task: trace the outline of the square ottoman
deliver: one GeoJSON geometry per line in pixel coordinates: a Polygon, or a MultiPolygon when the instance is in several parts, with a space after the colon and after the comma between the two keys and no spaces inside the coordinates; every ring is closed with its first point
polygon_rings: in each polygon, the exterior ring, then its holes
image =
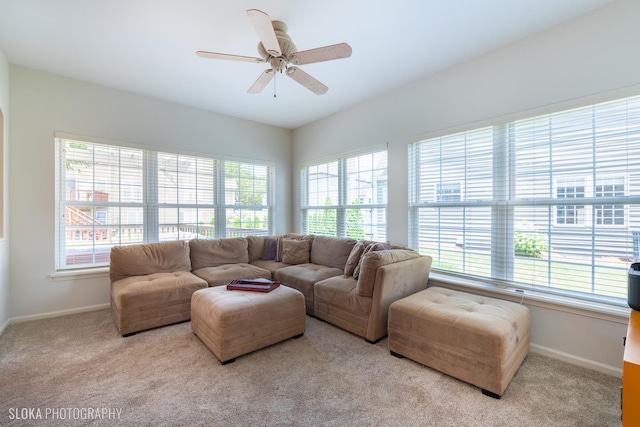
{"type": "Polygon", "coordinates": [[[212,287],[194,292],[191,301],[191,323],[193,331],[224,365],[233,361],[237,357],[293,337],[302,336],[305,331],[306,312],[303,293],[282,285],[268,293],[237,290],[227,290],[225,286],[212,287]]]}
{"type": "Polygon", "coordinates": [[[398,357],[405,357],[481,388],[484,394],[497,398],[501,396],[529,351],[530,325],[530,310],[521,304],[438,287],[431,287],[390,304],[388,326],[388,343],[391,354],[398,357]]]}

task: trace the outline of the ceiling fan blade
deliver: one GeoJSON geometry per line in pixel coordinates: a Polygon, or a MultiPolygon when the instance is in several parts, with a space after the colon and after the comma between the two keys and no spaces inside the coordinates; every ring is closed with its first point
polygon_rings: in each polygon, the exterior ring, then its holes
{"type": "Polygon", "coordinates": [[[266,13],[256,9],[249,9],[247,12],[258,35],[265,49],[271,56],[278,57],[282,54],[279,43],[276,36],[271,19],[266,13]]]}
{"type": "Polygon", "coordinates": [[[325,61],[340,59],[350,57],[352,53],[352,48],[346,43],[337,44],[294,53],[290,57],[290,62],[296,65],[301,65],[325,61]]]}
{"type": "Polygon", "coordinates": [[[286,73],[287,75],[314,93],[318,95],[324,94],[328,91],[328,87],[323,84],[308,74],[297,67],[292,66],[287,68],[286,73]]]}
{"type": "Polygon", "coordinates": [[[275,73],[273,69],[266,69],[248,90],[247,92],[250,94],[259,94],[273,78],[275,73]]]}
{"type": "Polygon", "coordinates": [[[247,62],[260,63],[266,62],[261,58],[244,56],[218,53],[203,51],[197,51],[195,54],[203,58],[213,59],[230,60],[247,62]]]}

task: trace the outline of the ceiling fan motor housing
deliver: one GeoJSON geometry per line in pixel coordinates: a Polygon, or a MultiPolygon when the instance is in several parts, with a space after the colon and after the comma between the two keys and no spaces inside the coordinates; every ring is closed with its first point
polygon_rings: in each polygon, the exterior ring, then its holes
{"type": "Polygon", "coordinates": [[[258,51],[260,55],[265,61],[269,63],[274,70],[281,72],[285,70],[287,65],[290,61],[289,60],[290,55],[296,52],[298,50],[287,33],[287,25],[280,21],[271,21],[281,50],[281,55],[277,57],[269,53],[264,47],[262,41],[258,45],[258,51]]]}

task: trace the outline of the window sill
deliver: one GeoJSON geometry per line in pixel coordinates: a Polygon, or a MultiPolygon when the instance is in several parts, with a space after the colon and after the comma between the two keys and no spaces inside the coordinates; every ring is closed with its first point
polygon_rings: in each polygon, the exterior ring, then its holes
{"type": "Polygon", "coordinates": [[[546,293],[528,289],[517,291],[513,288],[507,288],[502,285],[492,284],[488,282],[465,278],[433,271],[429,275],[429,286],[442,286],[461,291],[465,291],[525,304],[563,312],[570,313],[623,324],[627,324],[629,320],[630,308],[626,306],[601,302],[596,302],[546,293]]]}
{"type": "Polygon", "coordinates": [[[49,277],[54,281],[65,281],[78,279],[82,279],[101,278],[109,276],[109,267],[101,267],[99,268],[84,269],[72,270],[60,271],[50,274],[49,277]]]}

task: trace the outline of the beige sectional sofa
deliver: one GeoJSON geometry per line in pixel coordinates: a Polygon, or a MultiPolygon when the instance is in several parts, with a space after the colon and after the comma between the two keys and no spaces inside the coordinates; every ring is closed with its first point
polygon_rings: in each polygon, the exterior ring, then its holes
{"type": "Polygon", "coordinates": [[[420,255],[411,249],[379,242],[358,241],[351,239],[295,234],[278,236],[254,236],[208,240],[195,239],[188,242],[180,241],[113,247],[111,251],[110,273],[111,283],[111,307],[119,332],[125,335],[190,319],[190,295],[200,288],[225,285],[234,279],[266,278],[301,291],[304,295],[307,314],[315,316],[373,342],[387,335],[388,306],[394,301],[426,288],[431,265],[431,258],[420,255]]]}

